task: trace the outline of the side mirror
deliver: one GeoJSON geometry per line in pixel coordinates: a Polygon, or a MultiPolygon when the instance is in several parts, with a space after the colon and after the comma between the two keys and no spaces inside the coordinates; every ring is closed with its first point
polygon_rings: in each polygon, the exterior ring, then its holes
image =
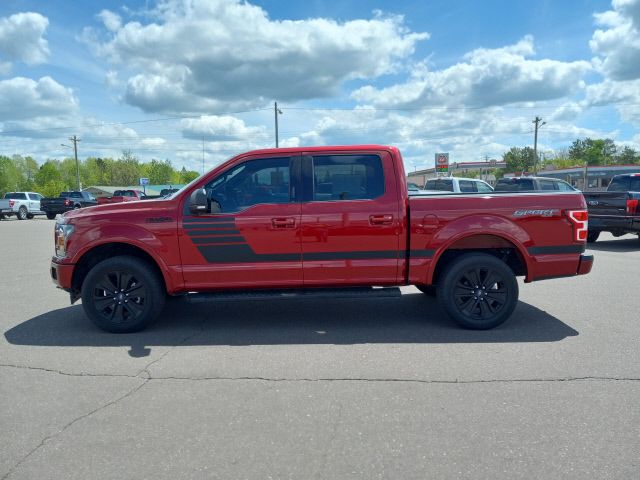
{"type": "Polygon", "coordinates": [[[189,209],[192,214],[196,214],[207,213],[207,195],[205,189],[199,189],[194,191],[193,191],[190,197],[189,209]]]}

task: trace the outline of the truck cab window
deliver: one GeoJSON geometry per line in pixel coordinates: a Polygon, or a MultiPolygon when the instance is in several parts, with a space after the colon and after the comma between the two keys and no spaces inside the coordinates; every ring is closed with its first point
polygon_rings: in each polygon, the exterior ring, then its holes
{"type": "Polygon", "coordinates": [[[233,213],[241,211],[257,204],[279,204],[291,202],[290,167],[290,157],[285,157],[250,160],[234,167],[217,177],[205,186],[209,202],[218,202],[222,213],[233,213]]]}
{"type": "Polygon", "coordinates": [[[326,156],[313,156],[314,186],[313,200],[318,201],[353,200],[374,199],[384,194],[384,176],[382,164],[380,157],[376,155],[330,155],[326,156]]]}

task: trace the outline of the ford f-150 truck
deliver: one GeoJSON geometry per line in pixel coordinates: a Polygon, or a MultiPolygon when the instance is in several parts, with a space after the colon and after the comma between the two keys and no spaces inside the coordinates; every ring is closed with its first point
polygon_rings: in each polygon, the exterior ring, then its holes
{"type": "Polygon", "coordinates": [[[40,201],[43,197],[41,194],[33,192],[7,192],[2,200],[0,198],[0,220],[15,214],[19,220],[32,219],[36,215],[45,214],[41,210],[40,201]]]}
{"type": "Polygon", "coordinates": [[[115,190],[113,196],[107,197],[101,197],[97,198],[98,205],[106,204],[111,203],[117,203],[133,201],[142,200],[145,196],[142,191],[136,190],[115,190]]]}
{"type": "Polygon", "coordinates": [[[588,237],[588,242],[595,242],[602,231],[607,231],[618,237],[629,233],[638,234],[640,240],[640,173],[615,175],[608,187],[606,192],[584,192],[584,196],[587,203],[590,219],[588,237]]]}
{"type": "Polygon", "coordinates": [[[78,191],[72,191],[68,192],[61,192],[58,198],[43,198],[41,201],[41,209],[45,212],[48,219],[54,219],[57,215],[68,211],[85,207],[97,205],[97,201],[90,192],[78,191]]]}
{"type": "Polygon", "coordinates": [[[525,282],[585,274],[591,270],[593,257],[584,253],[588,226],[586,206],[581,192],[476,194],[408,195],[402,157],[395,147],[367,145],[361,146],[290,148],[257,150],[234,157],[167,198],[75,210],[59,217],[55,229],[55,253],[50,266],[51,277],[57,286],[69,292],[72,303],[81,297],[85,314],[102,329],[113,332],[132,332],[146,327],[160,314],[167,294],[220,298],[244,298],[301,295],[400,295],[398,286],[415,285],[427,292],[435,285],[438,300],[448,315],[466,328],[483,329],[498,326],[512,314],[519,298],[517,276],[523,276],[525,282]]]}

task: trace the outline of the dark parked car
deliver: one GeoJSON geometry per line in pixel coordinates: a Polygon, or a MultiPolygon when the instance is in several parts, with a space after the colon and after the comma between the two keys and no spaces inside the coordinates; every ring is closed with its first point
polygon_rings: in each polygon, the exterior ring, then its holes
{"type": "Polygon", "coordinates": [[[587,203],[589,215],[588,242],[595,242],[602,230],[612,233],[615,237],[630,233],[640,235],[640,173],[615,175],[605,192],[584,192],[584,196],[587,203]]]}
{"type": "Polygon", "coordinates": [[[60,214],[70,210],[97,205],[97,201],[90,192],[72,191],[70,192],[62,192],[58,198],[43,198],[40,203],[41,205],[41,210],[45,212],[48,219],[54,219],[58,213],[60,214]]]}
{"type": "Polygon", "coordinates": [[[521,177],[505,177],[498,180],[494,188],[495,192],[515,192],[538,191],[562,191],[573,192],[578,190],[568,183],[559,179],[546,177],[526,176],[521,177]]]}

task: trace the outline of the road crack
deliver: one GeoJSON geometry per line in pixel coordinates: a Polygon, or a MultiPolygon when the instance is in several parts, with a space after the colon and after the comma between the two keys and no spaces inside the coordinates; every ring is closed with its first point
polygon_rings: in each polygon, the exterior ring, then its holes
{"type": "Polygon", "coordinates": [[[105,409],[118,403],[134,394],[146,385],[149,381],[148,377],[141,384],[134,387],[124,394],[117,398],[95,409],[72,420],[66,424],[58,431],[43,438],[41,442],[23,457],[3,476],[1,480],[4,480],[8,478],[24,463],[41,448],[50,441],[55,439],[61,435],[67,430],[75,424],[105,409]]]}

